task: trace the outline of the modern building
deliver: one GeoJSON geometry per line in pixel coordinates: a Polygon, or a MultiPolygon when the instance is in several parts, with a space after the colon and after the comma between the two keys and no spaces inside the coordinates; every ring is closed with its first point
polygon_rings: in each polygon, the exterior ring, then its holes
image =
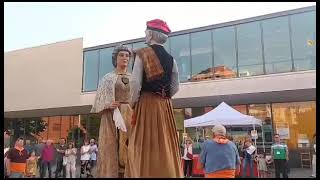
{"type": "MultiPolygon", "coordinates": [[[[262,137],[265,141],[265,146],[268,151],[273,140],[272,135],[277,132],[281,135],[288,145],[290,153],[290,163],[292,167],[301,167],[300,151],[312,143],[312,137],[316,129],[316,6],[303,8],[202,27],[175,32],[170,35],[165,47],[177,61],[180,75],[181,86],[179,91],[173,98],[174,108],[179,135],[184,131],[183,124],[184,119],[201,115],[211,110],[223,101],[243,113],[255,116],[263,121],[264,134],[259,133],[258,145],[261,149],[262,137]]],[[[25,136],[35,139],[40,138],[57,140],[61,137],[67,137],[71,140],[80,140],[84,137],[98,137],[100,120],[97,115],[89,114],[95,95],[99,79],[112,70],[111,54],[115,46],[120,43],[128,45],[134,49],[146,46],[143,38],[85,48],[83,48],[82,38],[8,52],[4,56],[4,65],[5,128],[9,130],[13,139],[19,136],[25,136]]],[[[251,128],[230,128],[231,133],[236,140],[242,140],[251,128]]],[[[204,138],[201,129],[185,129],[191,137],[204,138]]]]}

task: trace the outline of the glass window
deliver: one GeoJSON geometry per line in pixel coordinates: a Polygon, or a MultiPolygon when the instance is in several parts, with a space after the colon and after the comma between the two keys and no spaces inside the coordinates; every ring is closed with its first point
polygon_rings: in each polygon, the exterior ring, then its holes
{"type": "Polygon", "coordinates": [[[205,111],[204,112],[204,107],[193,107],[192,110],[192,118],[197,117],[203,115],[205,111]]]}
{"type": "Polygon", "coordinates": [[[170,42],[169,44],[170,38],[168,38],[164,45],[164,47],[169,54],[171,53],[170,50],[170,42]]]}
{"type": "Polygon", "coordinates": [[[260,143],[263,141],[262,140],[262,138],[264,138],[265,144],[264,143],[267,152],[270,152],[271,148],[270,150],[273,140],[273,131],[271,117],[271,108],[270,104],[250,104],[248,107],[248,111],[250,116],[253,116],[258,119],[262,120],[263,137],[261,136],[261,132],[258,132],[259,139],[258,140],[259,143],[257,144],[264,145],[260,143]]]}
{"type": "Polygon", "coordinates": [[[174,109],[174,113],[176,124],[177,130],[183,130],[184,128],[184,109],[174,109]]]}
{"type": "Polygon", "coordinates": [[[71,116],[71,125],[73,125],[73,128],[69,130],[68,139],[68,140],[72,140],[75,144],[76,147],[79,148],[83,145],[83,140],[87,137],[87,133],[86,124],[87,122],[84,120],[86,115],[80,115],[80,122],[79,119],[79,115],[74,115],[76,116],[71,116]]]}
{"type": "Polygon", "coordinates": [[[44,131],[40,132],[39,135],[41,137],[45,140],[48,139],[49,124],[49,117],[42,117],[41,119],[44,124],[45,124],[44,131]]]}
{"type": "Polygon", "coordinates": [[[83,90],[86,91],[93,91],[97,89],[98,77],[98,67],[99,55],[98,50],[93,50],[95,51],[88,51],[84,52],[84,72],[83,79],[84,77],[83,84],[83,90]]]}
{"type": "Polygon", "coordinates": [[[73,116],[69,116],[68,119],[69,119],[68,124],[69,124],[68,133],[67,137],[68,141],[72,141],[76,143],[79,143],[77,142],[79,137],[78,136],[79,132],[78,130],[79,124],[79,115],[75,115],[73,116]]]}
{"type": "Polygon", "coordinates": [[[208,107],[204,107],[204,113],[206,113],[210,112],[213,108],[214,107],[209,106],[208,107]]]}
{"type": "Polygon", "coordinates": [[[230,78],[237,77],[236,53],[235,44],[235,31],[234,27],[226,27],[224,28],[215,29],[211,32],[213,32],[213,36],[214,58],[214,77],[215,79],[226,78],[230,78]]]}
{"type": "MultiPolygon", "coordinates": [[[[11,135],[10,144],[13,145],[15,141],[18,137],[23,137],[27,140],[30,140],[32,144],[36,142],[43,132],[46,131],[47,127],[47,123],[40,118],[24,118],[20,119],[12,119],[8,120],[12,123],[12,126],[10,126],[9,133],[11,135]]],[[[47,135],[45,133],[45,139],[47,139],[47,135]]]]}
{"type": "Polygon", "coordinates": [[[53,140],[54,143],[59,143],[60,136],[61,122],[60,124],[61,118],[60,116],[51,116],[53,117],[49,117],[48,135],[48,139],[53,140]]]}
{"type": "MultiPolygon", "coordinates": [[[[135,51],[139,49],[147,46],[147,43],[146,45],[144,41],[141,42],[133,43],[132,46],[133,51],[135,51]]],[[[132,61],[133,65],[134,63],[134,58],[132,61]]],[[[132,66],[131,70],[133,68],[132,66]]]]}
{"type": "Polygon", "coordinates": [[[97,141],[99,136],[99,132],[101,117],[97,114],[89,114],[91,115],[86,115],[84,116],[85,120],[82,120],[88,122],[87,126],[86,130],[87,128],[87,135],[89,139],[94,138],[96,139],[96,143],[97,141]]]}
{"type": "Polygon", "coordinates": [[[191,46],[192,66],[192,75],[191,79],[194,81],[198,81],[207,79],[211,79],[213,78],[212,65],[212,46],[211,31],[202,31],[204,32],[191,33],[191,46]]]}
{"type": "Polygon", "coordinates": [[[237,26],[237,32],[238,54],[238,61],[239,75],[240,77],[244,76],[248,76],[259,75],[263,74],[263,62],[262,55],[261,34],[260,23],[258,22],[252,22],[254,23],[241,24],[237,26]]]}
{"type": "MultiPolygon", "coordinates": [[[[185,128],[185,132],[187,133],[187,136],[193,139],[196,137],[196,128],[190,127],[192,128],[185,128]]],[[[192,118],[193,116],[192,112],[193,112],[192,108],[185,108],[184,111],[184,115],[185,119],[184,120],[192,118]]]]}
{"type": "Polygon", "coordinates": [[[180,143],[183,141],[183,134],[182,134],[184,131],[184,109],[174,109],[173,111],[174,113],[175,121],[177,129],[178,138],[180,143]]]}
{"type": "Polygon", "coordinates": [[[133,49],[136,50],[140,48],[147,47],[147,43],[146,45],[144,41],[141,42],[133,43],[133,49]]]}
{"type": "Polygon", "coordinates": [[[106,74],[110,72],[114,69],[114,67],[112,63],[112,54],[114,47],[110,47],[108,48],[100,49],[100,54],[99,71],[99,80],[106,74]]]}
{"type": "Polygon", "coordinates": [[[292,70],[292,65],[290,49],[289,32],[288,20],[288,16],[280,17],[262,21],[263,33],[264,48],[265,62],[266,73],[275,73],[288,72],[292,70]]]}
{"type": "Polygon", "coordinates": [[[273,124],[274,122],[275,132],[279,133],[280,137],[285,140],[290,150],[296,150],[302,147],[312,147],[310,146],[313,142],[313,136],[316,132],[316,104],[314,100],[309,102],[303,102],[281,103],[276,103],[272,104],[273,124]]]}
{"type": "Polygon", "coordinates": [[[316,69],[316,17],[316,13],[314,12],[309,12],[307,13],[297,14],[291,16],[291,20],[292,44],[294,64],[295,70],[299,71],[304,70],[316,69]]]}
{"type": "Polygon", "coordinates": [[[230,106],[233,108],[243,114],[247,114],[247,109],[246,105],[233,105],[235,106],[230,106]]]}
{"type": "Polygon", "coordinates": [[[185,116],[185,119],[189,119],[193,117],[192,114],[192,108],[185,108],[184,112],[185,116]]]}
{"type": "Polygon", "coordinates": [[[190,57],[189,34],[185,34],[187,35],[182,35],[170,37],[171,54],[176,61],[178,66],[179,76],[181,82],[185,82],[189,80],[190,80],[190,73],[191,75],[190,68],[190,57]]]}
{"type": "MultiPolygon", "coordinates": [[[[131,55],[128,67],[128,72],[132,73],[133,65],[133,56],[131,53],[131,55]]],[[[126,44],[126,46],[128,46],[131,50],[132,52],[133,48],[133,44],[126,44]]]]}
{"type": "Polygon", "coordinates": [[[70,129],[72,129],[72,127],[71,116],[61,116],[61,136],[62,138],[66,138],[67,140],[68,136],[70,129]]]}

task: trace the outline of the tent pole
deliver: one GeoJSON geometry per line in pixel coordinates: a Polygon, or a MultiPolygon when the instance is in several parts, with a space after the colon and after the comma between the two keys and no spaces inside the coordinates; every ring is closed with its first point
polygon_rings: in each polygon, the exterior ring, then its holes
{"type": "Polygon", "coordinates": [[[263,150],[265,154],[265,141],[263,128],[261,125],[262,135],[262,139],[263,143],[262,141],[263,145],[263,150]]]}
{"type": "Polygon", "coordinates": [[[202,131],[203,129],[203,139],[205,139],[205,132],[203,127],[202,131]]]}
{"type": "MultiPolygon", "coordinates": [[[[253,124],[253,129],[255,132],[255,124],[253,124]]],[[[257,147],[256,141],[256,137],[255,140],[255,146],[257,147]]]]}
{"type": "Polygon", "coordinates": [[[198,130],[197,132],[198,128],[196,126],[196,141],[198,144],[198,136],[199,138],[198,134],[198,130]]]}
{"type": "MultiPolygon", "coordinates": [[[[255,136],[255,147],[256,145],[255,155],[257,158],[257,154],[258,148],[256,143],[256,139],[257,139],[255,136]]],[[[255,132],[255,123],[253,123],[253,129],[255,132]]],[[[258,173],[258,178],[260,176],[259,171],[257,171],[258,173]]],[[[259,164],[259,162],[257,162],[257,167],[259,164]]],[[[257,134],[258,136],[258,131],[257,134]]]]}

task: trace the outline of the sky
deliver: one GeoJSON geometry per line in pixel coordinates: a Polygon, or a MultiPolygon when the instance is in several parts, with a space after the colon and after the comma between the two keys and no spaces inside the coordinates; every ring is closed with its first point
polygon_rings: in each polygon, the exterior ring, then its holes
{"type": "Polygon", "coordinates": [[[4,52],[48,44],[78,38],[83,38],[83,48],[89,47],[132,39],[141,38],[145,36],[146,21],[158,18],[166,21],[172,32],[205,26],[252,17],[266,14],[316,5],[316,2],[203,2],[199,3],[193,2],[93,2],[44,2],[40,3],[36,2],[4,2],[4,52]]]}

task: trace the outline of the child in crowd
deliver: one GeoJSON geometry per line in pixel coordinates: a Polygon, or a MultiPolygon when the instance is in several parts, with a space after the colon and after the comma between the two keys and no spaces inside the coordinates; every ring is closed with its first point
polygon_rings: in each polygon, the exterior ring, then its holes
{"type": "Polygon", "coordinates": [[[265,157],[265,154],[259,154],[256,159],[256,161],[258,164],[259,178],[266,178],[268,174],[267,165],[268,162],[267,161],[265,157]]]}
{"type": "Polygon", "coordinates": [[[36,177],[37,167],[37,163],[39,156],[38,158],[35,154],[35,151],[32,151],[30,154],[30,156],[27,160],[26,175],[27,177],[31,177],[35,178],[36,177]]]}

